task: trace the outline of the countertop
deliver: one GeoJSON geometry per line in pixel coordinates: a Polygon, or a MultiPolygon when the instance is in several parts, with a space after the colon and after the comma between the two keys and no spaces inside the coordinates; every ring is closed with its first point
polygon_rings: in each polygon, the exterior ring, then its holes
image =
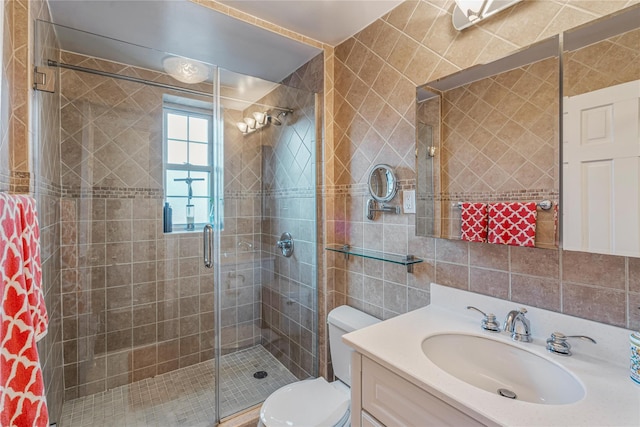
{"type": "Polygon", "coordinates": [[[530,343],[513,342],[507,333],[491,333],[480,329],[481,315],[465,308],[471,304],[485,311],[495,312],[501,322],[508,311],[522,306],[512,302],[431,284],[431,305],[342,336],[343,341],[352,348],[421,388],[462,410],[499,425],[518,426],[640,426],[640,387],[629,378],[629,330],[526,306],[531,324],[534,341],[530,343]],[[421,344],[427,337],[445,333],[464,333],[490,338],[516,346],[559,364],[579,379],[586,391],[584,398],[578,402],[562,405],[547,405],[507,399],[465,383],[439,368],[423,354],[421,344]],[[573,355],[567,358],[546,352],[545,341],[552,331],[561,331],[568,335],[579,334],[589,335],[599,341],[596,345],[578,340],[571,340],[573,355]]]}

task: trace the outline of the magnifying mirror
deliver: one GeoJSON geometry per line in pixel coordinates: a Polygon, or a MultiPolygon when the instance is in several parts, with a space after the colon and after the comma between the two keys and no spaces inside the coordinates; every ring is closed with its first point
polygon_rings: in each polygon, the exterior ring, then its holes
{"type": "Polygon", "coordinates": [[[369,192],[374,200],[380,203],[388,202],[394,198],[397,192],[398,183],[393,169],[389,165],[383,164],[378,164],[372,168],[369,177],[369,192]]]}

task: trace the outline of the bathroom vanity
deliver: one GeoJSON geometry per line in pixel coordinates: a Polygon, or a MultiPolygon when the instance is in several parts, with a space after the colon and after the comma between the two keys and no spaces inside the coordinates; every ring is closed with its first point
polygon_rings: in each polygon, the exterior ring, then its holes
{"type": "Polygon", "coordinates": [[[629,378],[629,330],[526,306],[526,318],[530,324],[532,342],[515,342],[507,332],[491,332],[481,328],[482,315],[466,308],[473,305],[486,312],[495,313],[500,323],[508,312],[521,309],[516,303],[433,284],[431,284],[431,305],[343,336],[343,341],[355,350],[352,356],[352,426],[467,426],[492,425],[599,426],[603,425],[640,426],[640,387],[629,378]],[[581,339],[569,339],[572,356],[565,356],[547,351],[547,339],[557,331],[570,335],[589,335],[597,344],[581,339]]]}

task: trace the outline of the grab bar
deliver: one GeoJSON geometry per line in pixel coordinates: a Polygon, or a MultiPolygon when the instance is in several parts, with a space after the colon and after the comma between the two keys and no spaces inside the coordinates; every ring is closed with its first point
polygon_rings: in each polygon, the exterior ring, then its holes
{"type": "Polygon", "coordinates": [[[207,268],[212,268],[213,266],[212,252],[213,244],[213,228],[211,224],[206,224],[203,229],[203,248],[204,266],[207,268]]]}

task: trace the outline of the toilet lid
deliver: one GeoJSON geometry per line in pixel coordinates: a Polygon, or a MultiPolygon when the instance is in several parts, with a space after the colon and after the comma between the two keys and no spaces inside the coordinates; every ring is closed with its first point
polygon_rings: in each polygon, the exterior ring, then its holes
{"type": "Polygon", "coordinates": [[[350,405],[350,399],[348,394],[341,392],[331,385],[323,378],[301,381],[280,388],[267,398],[261,408],[260,417],[263,423],[269,427],[318,426],[334,426],[343,418],[350,405]]]}

